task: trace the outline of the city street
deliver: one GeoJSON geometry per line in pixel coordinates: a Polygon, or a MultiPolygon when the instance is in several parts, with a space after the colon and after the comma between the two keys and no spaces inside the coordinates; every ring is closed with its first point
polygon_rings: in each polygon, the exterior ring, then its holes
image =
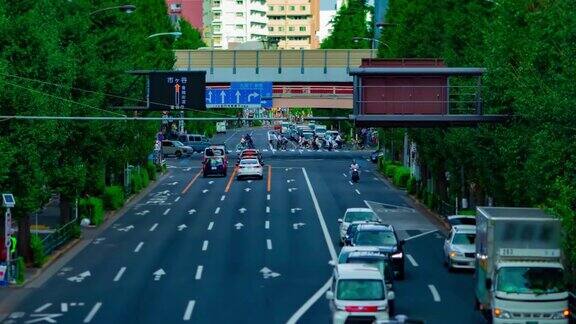
{"type": "MultiPolygon", "coordinates": [[[[395,226],[401,238],[406,238],[407,272],[405,281],[396,281],[397,312],[424,319],[429,323],[482,323],[479,314],[473,310],[473,282],[471,273],[449,273],[442,265],[442,231],[412,207],[405,193],[390,187],[367,160],[365,152],[269,152],[264,153],[265,175],[263,180],[241,181],[232,178],[232,165],[226,178],[201,178],[199,156],[169,160],[169,174],[145,198],[135,202],[131,208],[44,283],[33,282],[22,302],[4,315],[3,323],[171,323],[190,321],[196,323],[284,323],[288,321],[302,323],[328,323],[330,312],[324,295],[332,270],[328,262],[338,254],[338,220],[347,208],[371,206],[385,222],[395,226]],[[347,169],[352,157],[358,158],[363,172],[359,184],[349,182],[347,169]]],[[[219,136],[212,141],[236,144],[243,133],[239,131],[219,136]]],[[[266,148],[266,129],[253,132],[257,147],[266,148]]]]}

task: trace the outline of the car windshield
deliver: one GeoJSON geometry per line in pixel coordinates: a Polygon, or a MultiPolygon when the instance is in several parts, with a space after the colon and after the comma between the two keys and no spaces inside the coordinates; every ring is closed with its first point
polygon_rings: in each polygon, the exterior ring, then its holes
{"type": "Polygon", "coordinates": [[[369,230],[367,231],[358,231],[355,238],[354,243],[360,246],[385,246],[396,245],[397,243],[394,233],[391,231],[381,231],[369,230]]]}
{"type": "Polygon", "coordinates": [[[454,217],[456,218],[452,218],[449,220],[450,224],[455,225],[476,225],[476,221],[474,217],[454,217]]]}
{"type": "Polygon", "coordinates": [[[243,165],[257,165],[259,164],[257,160],[253,159],[250,159],[246,160],[241,160],[240,164],[243,165]]]}
{"type": "Polygon", "coordinates": [[[348,212],[345,214],[344,221],[350,223],[350,222],[359,221],[376,221],[380,219],[372,212],[370,211],[351,211],[353,212],[348,212]]]}
{"type": "Polygon", "coordinates": [[[497,276],[497,291],[508,293],[529,294],[529,293],[542,294],[558,293],[565,290],[563,270],[559,268],[535,267],[506,267],[499,269],[497,276]]]}
{"type": "Polygon", "coordinates": [[[453,238],[452,243],[452,244],[457,245],[474,245],[476,235],[473,233],[456,233],[453,238]]]}
{"type": "Polygon", "coordinates": [[[378,280],[372,280],[355,279],[351,280],[339,280],[337,286],[337,300],[382,300],[385,298],[384,291],[384,287],[382,281],[378,280]]]}
{"type": "Polygon", "coordinates": [[[182,142],[178,141],[173,141],[173,142],[176,147],[180,147],[184,146],[182,142]]]}

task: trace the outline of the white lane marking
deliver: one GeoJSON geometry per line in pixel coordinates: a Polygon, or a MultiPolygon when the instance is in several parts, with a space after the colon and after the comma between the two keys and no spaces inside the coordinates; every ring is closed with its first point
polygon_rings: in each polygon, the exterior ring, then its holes
{"type": "Polygon", "coordinates": [[[440,302],[441,300],[440,296],[435,286],[431,284],[429,284],[428,287],[430,290],[432,294],[433,298],[435,302],[440,302]]]}
{"type": "Polygon", "coordinates": [[[102,305],[102,302],[97,302],[86,317],[85,318],[83,322],[85,323],[89,323],[93,318],[96,314],[102,305]]]}
{"type": "Polygon", "coordinates": [[[195,305],[195,301],[194,300],[190,300],[187,305],[183,318],[184,321],[189,321],[191,318],[192,313],[195,305]]]}
{"type": "Polygon", "coordinates": [[[417,267],[419,266],[418,264],[412,256],[413,255],[407,254],[406,255],[406,256],[411,264],[412,264],[413,267],[417,267]]]}
{"type": "Polygon", "coordinates": [[[267,239],[267,248],[268,250],[272,250],[272,243],[271,239],[267,239]]]}
{"type": "Polygon", "coordinates": [[[177,202],[179,201],[181,197],[177,197],[177,199],[176,197],[174,201],[177,202]]]}
{"type": "Polygon", "coordinates": [[[270,213],[270,208],[268,205],[266,208],[266,213],[270,213]]]}
{"type": "Polygon", "coordinates": [[[169,208],[167,209],[166,209],[164,213],[163,214],[163,215],[167,215],[170,211],[172,209],[169,208]]]}
{"type": "Polygon", "coordinates": [[[197,268],[196,274],[195,276],[195,280],[200,280],[202,276],[203,268],[202,264],[201,266],[200,264],[197,268]]]}
{"type": "Polygon", "coordinates": [[[347,177],[347,174],[345,173],[341,174],[345,177],[347,177]]]}
{"type": "Polygon", "coordinates": [[[265,221],[265,229],[269,229],[270,227],[270,222],[269,221],[265,221]]]}
{"type": "Polygon", "coordinates": [[[267,200],[270,200],[270,194],[267,194],[267,200]]]}
{"type": "Polygon", "coordinates": [[[126,267],[121,267],[117,274],[116,275],[113,280],[115,282],[119,281],[123,275],[126,269],[126,267]]]}
{"type": "Polygon", "coordinates": [[[220,210],[220,207],[217,207],[215,211],[215,214],[219,214],[220,210]]]}
{"type": "Polygon", "coordinates": [[[66,303],[61,303],[61,312],[67,312],[68,310],[68,304],[66,303]]]}
{"type": "Polygon", "coordinates": [[[337,260],[337,255],[324,218],[317,199],[313,188],[308,176],[305,168],[302,168],[303,173],[316,211],[323,233],[330,255],[332,260],[337,260]]]}
{"type": "Polygon", "coordinates": [[[134,251],[136,253],[138,253],[142,247],[144,243],[145,242],[140,242],[137,246],[134,251]]]}
{"type": "Polygon", "coordinates": [[[209,241],[206,240],[203,242],[202,251],[206,251],[208,249],[209,241]]]}
{"type": "Polygon", "coordinates": [[[355,189],[355,192],[359,195],[361,195],[360,191],[357,189],[355,189]]]}
{"type": "Polygon", "coordinates": [[[220,200],[220,201],[224,201],[226,197],[225,195],[222,195],[221,199],[220,200]]]}
{"type": "Polygon", "coordinates": [[[53,304],[51,303],[47,303],[39,307],[35,310],[34,311],[35,313],[39,313],[50,307],[53,304]]]}
{"type": "Polygon", "coordinates": [[[410,240],[423,236],[439,231],[437,230],[433,230],[426,232],[416,235],[409,237],[403,240],[407,241],[410,240]]]}
{"type": "Polygon", "coordinates": [[[210,222],[207,229],[209,231],[211,231],[214,225],[214,222],[210,222]]]}
{"type": "Polygon", "coordinates": [[[353,185],[352,181],[349,181],[349,184],[352,185],[353,185]]]}
{"type": "Polygon", "coordinates": [[[301,317],[306,313],[306,311],[314,305],[320,297],[324,295],[327,290],[329,289],[332,282],[332,278],[330,278],[317,292],[298,309],[290,318],[287,322],[287,324],[296,324],[301,317]]]}
{"type": "Polygon", "coordinates": [[[149,230],[150,232],[151,230],[151,232],[155,230],[158,225],[158,223],[154,223],[156,224],[153,224],[149,230]]]}

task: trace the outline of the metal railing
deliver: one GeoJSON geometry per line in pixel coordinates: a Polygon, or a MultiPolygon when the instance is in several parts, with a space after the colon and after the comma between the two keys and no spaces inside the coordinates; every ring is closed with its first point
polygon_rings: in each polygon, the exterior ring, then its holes
{"type": "Polygon", "coordinates": [[[70,241],[74,237],[76,230],[75,226],[77,226],[78,214],[78,203],[76,202],[74,214],[76,215],[71,221],[55,230],[54,232],[48,235],[42,239],[42,244],[44,251],[45,255],[49,255],[55,250],[70,241]]]}

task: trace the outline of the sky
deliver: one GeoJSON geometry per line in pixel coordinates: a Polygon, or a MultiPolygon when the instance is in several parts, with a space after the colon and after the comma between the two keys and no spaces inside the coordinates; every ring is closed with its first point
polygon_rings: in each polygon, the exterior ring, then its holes
{"type": "Polygon", "coordinates": [[[334,10],[335,4],[336,4],[336,0],[320,0],[321,4],[320,5],[320,10],[334,10]]]}

